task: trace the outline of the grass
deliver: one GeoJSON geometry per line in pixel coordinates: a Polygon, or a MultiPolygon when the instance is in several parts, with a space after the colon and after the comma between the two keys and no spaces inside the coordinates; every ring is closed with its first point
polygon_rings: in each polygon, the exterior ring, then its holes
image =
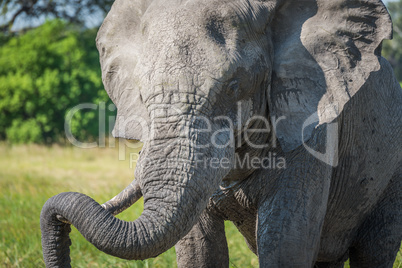
{"type": "MultiPolygon", "coordinates": [[[[130,153],[137,153],[141,148],[126,149],[125,153],[120,150],[120,157],[126,160],[119,160],[119,148],[107,148],[81,149],[73,147],[46,147],[33,145],[17,146],[9,146],[5,144],[0,145],[0,267],[44,267],[41,249],[39,219],[41,208],[48,198],[61,192],[68,191],[75,191],[87,194],[100,203],[107,201],[127,186],[133,179],[134,166],[130,166],[130,153]]],[[[72,242],[71,251],[72,267],[177,267],[174,247],[156,258],[143,261],[126,261],[105,254],[97,249],[84,239],[74,227],[71,236],[72,242]]],[[[257,257],[248,249],[242,237],[231,223],[226,222],[226,233],[228,240],[231,267],[258,267],[257,257]]],[[[135,220],[142,212],[142,202],[138,202],[117,217],[128,221],[135,220]]],[[[393,267],[402,268],[402,260],[401,251],[393,267]]]]}
{"type": "MultiPolygon", "coordinates": [[[[138,152],[140,148],[125,150],[125,160],[119,160],[119,153],[118,148],[107,148],[81,149],[73,147],[60,147],[56,146],[48,147],[32,145],[18,146],[9,146],[5,144],[0,144],[0,267],[44,267],[42,256],[39,217],[43,204],[52,196],[65,191],[75,191],[87,194],[100,203],[107,201],[127,186],[133,179],[134,166],[130,167],[130,159],[129,154],[138,152]]],[[[71,251],[72,267],[177,267],[174,247],[156,258],[143,261],[126,261],[108,255],[98,250],[83,238],[79,232],[74,227],[70,235],[72,242],[71,251]]],[[[258,267],[258,260],[247,247],[243,239],[234,226],[228,222],[227,229],[232,267],[258,267]]],[[[135,220],[142,212],[143,205],[140,201],[117,217],[128,221],[135,220]]]]}

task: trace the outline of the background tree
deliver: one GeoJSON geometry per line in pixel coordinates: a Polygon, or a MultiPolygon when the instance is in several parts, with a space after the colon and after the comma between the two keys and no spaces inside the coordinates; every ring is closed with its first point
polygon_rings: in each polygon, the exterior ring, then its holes
{"type": "MultiPolygon", "coordinates": [[[[112,0],[67,0],[69,1],[61,0],[0,0],[0,14],[2,18],[0,21],[0,30],[4,32],[8,32],[18,19],[27,21],[32,20],[36,20],[46,18],[58,18],[63,19],[69,22],[79,23],[81,24],[86,22],[94,16],[98,17],[97,21],[99,24],[106,13],[107,13],[114,1],[112,0]]],[[[21,27],[30,27],[26,24],[21,27]]]]}
{"type": "Polygon", "coordinates": [[[397,1],[399,2],[390,2],[386,5],[391,15],[393,22],[393,40],[391,41],[388,40],[384,42],[383,50],[383,54],[389,61],[394,69],[394,71],[399,81],[402,82],[402,0],[397,1]]]}
{"type": "MultiPolygon", "coordinates": [[[[50,143],[65,140],[64,125],[65,116],[69,109],[79,104],[88,103],[97,104],[104,101],[107,105],[111,104],[102,84],[98,53],[94,43],[97,29],[82,30],[59,20],[49,21],[37,28],[29,31],[21,36],[3,37],[4,44],[0,47],[0,139],[6,139],[12,143],[50,143]]],[[[87,110],[76,112],[71,123],[72,131],[75,137],[82,141],[98,136],[98,110],[87,110]]],[[[105,116],[108,119],[110,113],[105,116]]]]}

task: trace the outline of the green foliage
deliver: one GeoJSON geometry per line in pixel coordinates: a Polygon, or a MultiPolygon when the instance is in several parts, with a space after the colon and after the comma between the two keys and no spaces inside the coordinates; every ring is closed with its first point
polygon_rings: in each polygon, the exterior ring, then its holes
{"type": "MultiPolygon", "coordinates": [[[[0,47],[0,139],[6,139],[12,143],[23,143],[27,142],[48,143],[64,140],[64,121],[67,110],[78,104],[108,102],[109,98],[103,89],[97,50],[95,46],[96,29],[86,30],[79,30],[64,22],[57,20],[52,20],[20,36],[0,38],[4,42],[0,47]]],[[[77,140],[82,140],[98,136],[98,110],[87,110],[77,111],[72,120],[72,132],[77,140]]]]}
{"type": "Polygon", "coordinates": [[[6,134],[9,137],[13,137],[11,141],[18,143],[37,143],[41,141],[41,131],[39,126],[34,119],[28,119],[27,121],[23,121],[19,119],[14,119],[11,127],[7,129],[6,134]]]}
{"type": "Polygon", "coordinates": [[[383,54],[386,59],[390,62],[399,81],[402,81],[402,45],[401,47],[402,41],[402,0],[397,1],[399,2],[389,2],[387,6],[392,18],[393,22],[393,41],[387,40],[385,41],[383,47],[383,54]]]}

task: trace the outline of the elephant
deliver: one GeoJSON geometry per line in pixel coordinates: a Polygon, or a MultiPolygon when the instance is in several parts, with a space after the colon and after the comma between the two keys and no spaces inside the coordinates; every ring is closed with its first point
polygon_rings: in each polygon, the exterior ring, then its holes
{"type": "Polygon", "coordinates": [[[402,91],[390,65],[381,55],[382,40],[392,38],[392,23],[388,12],[381,0],[172,0],[116,0],[98,32],[96,41],[100,56],[103,83],[108,94],[117,107],[117,117],[113,136],[140,141],[144,144],[135,169],[135,180],[124,191],[102,206],[84,194],[71,192],[58,194],[45,203],[40,216],[43,256],[47,267],[69,267],[70,224],[74,225],[88,241],[105,253],[122,258],[140,260],[154,257],[176,245],[178,267],[228,267],[229,260],[224,228],[224,220],[233,221],[251,250],[258,256],[260,267],[342,267],[348,258],[352,267],[392,267],[402,240],[402,91]],[[142,194],[145,208],[139,218],[131,222],[122,221],[113,216],[137,201],[142,194]]]}

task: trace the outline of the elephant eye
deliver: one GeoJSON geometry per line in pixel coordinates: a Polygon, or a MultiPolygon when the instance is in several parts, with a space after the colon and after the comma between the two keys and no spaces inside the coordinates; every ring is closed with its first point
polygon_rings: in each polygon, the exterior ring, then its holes
{"type": "Polygon", "coordinates": [[[236,94],[237,93],[239,88],[239,84],[237,80],[232,80],[228,85],[226,89],[227,94],[232,95],[232,94],[236,94]]]}

